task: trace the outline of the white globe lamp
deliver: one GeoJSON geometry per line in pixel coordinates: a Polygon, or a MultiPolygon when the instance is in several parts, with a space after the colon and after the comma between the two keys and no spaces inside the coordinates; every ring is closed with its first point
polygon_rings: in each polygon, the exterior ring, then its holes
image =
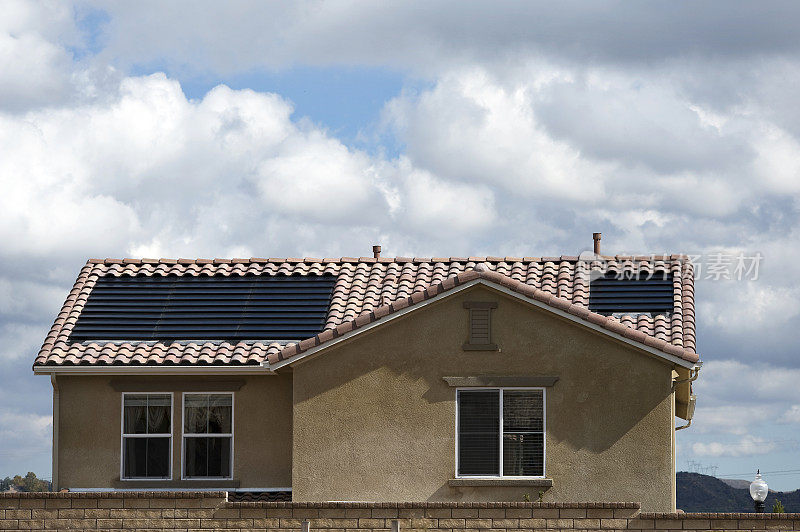
{"type": "Polygon", "coordinates": [[[765,507],[764,502],[768,494],[768,484],[763,480],[759,469],[754,481],[750,484],[749,488],[750,494],[755,503],[755,511],[758,513],[763,513],[765,507]]]}

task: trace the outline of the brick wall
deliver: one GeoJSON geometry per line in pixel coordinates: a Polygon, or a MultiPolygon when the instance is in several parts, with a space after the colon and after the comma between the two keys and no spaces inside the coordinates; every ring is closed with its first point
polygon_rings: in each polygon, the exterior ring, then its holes
{"type": "Polygon", "coordinates": [[[395,521],[400,530],[459,531],[463,530],[492,532],[524,530],[573,531],[599,530],[603,531],[708,530],[800,530],[800,514],[666,514],[640,513],[639,503],[330,503],[226,502],[225,492],[114,492],[110,493],[92,493],[0,494],[0,530],[142,530],[301,530],[306,520],[311,530],[330,532],[365,532],[391,530],[395,521]]]}

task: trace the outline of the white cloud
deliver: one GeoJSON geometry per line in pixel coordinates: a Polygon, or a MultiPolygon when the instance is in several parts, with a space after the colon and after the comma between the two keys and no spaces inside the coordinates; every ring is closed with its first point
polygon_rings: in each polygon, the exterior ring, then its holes
{"type": "MultiPolygon", "coordinates": [[[[29,412],[14,411],[7,409],[0,409],[0,416],[0,455],[0,461],[18,464],[22,461],[30,460],[32,455],[46,453],[51,444],[52,430],[52,415],[39,415],[29,412]]],[[[27,471],[17,471],[17,474],[23,474],[27,471]]]]}
{"type": "Polygon", "coordinates": [[[67,3],[49,1],[36,3],[17,0],[8,0],[3,3],[3,16],[0,20],[0,110],[21,111],[36,105],[50,105],[63,101],[69,92],[73,90],[72,71],[72,57],[63,44],[76,42],[77,32],[71,17],[71,8],[67,3]]]}
{"type": "Polygon", "coordinates": [[[767,360],[748,364],[735,360],[712,360],[705,363],[701,370],[699,379],[693,384],[700,402],[716,408],[727,406],[754,407],[769,406],[789,402],[800,402],[800,389],[797,385],[800,380],[800,369],[776,365],[767,360]]]}
{"type": "Polygon", "coordinates": [[[748,435],[735,442],[726,443],[720,442],[694,443],[691,447],[692,452],[697,456],[704,457],[735,457],[761,455],[774,452],[778,447],[777,443],[748,435]]]}
{"type": "Polygon", "coordinates": [[[521,55],[547,54],[565,62],[602,62],[616,64],[657,64],[673,58],[685,58],[708,54],[718,62],[736,58],[796,52],[799,42],[792,21],[797,19],[797,7],[791,4],[775,4],[768,11],[747,3],[721,8],[716,4],[693,5],[645,3],[631,5],[614,1],[597,5],[534,3],[510,4],[447,2],[384,2],[368,5],[337,1],[301,1],[289,4],[239,1],[220,4],[209,2],[157,2],[123,3],[87,2],[110,12],[110,21],[102,27],[108,55],[129,64],[146,64],[157,60],[204,72],[211,69],[222,74],[260,67],[276,68],[294,64],[331,65],[351,64],[386,65],[430,73],[459,64],[482,62],[513,62],[521,55]]]}
{"type": "Polygon", "coordinates": [[[696,433],[707,433],[743,435],[749,432],[754,425],[760,425],[770,420],[769,406],[750,406],[746,404],[728,404],[717,406],[705,406],[704,402],[712,398],[701,395],[699,399],[700,403],[697,407],[692,427],[696,433]]]}
{"type": "Polygon", "coordinates": [[[785,423],[800,424],[800,404],[794,404],[781,415],[779,422],[785,423]]]}

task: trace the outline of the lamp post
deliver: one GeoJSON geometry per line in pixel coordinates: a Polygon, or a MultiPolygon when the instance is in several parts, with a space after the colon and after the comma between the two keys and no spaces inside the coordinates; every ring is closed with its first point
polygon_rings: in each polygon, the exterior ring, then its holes
{"type": "Polygon", "coordinates": [[[764,502],[768,493],[768,484],[762,479],[759,468],[754,481],[750,484],[749,488],[750,494],[755,504],[755,511],[758,513],[763,513],[765,508],[764,502]]]}

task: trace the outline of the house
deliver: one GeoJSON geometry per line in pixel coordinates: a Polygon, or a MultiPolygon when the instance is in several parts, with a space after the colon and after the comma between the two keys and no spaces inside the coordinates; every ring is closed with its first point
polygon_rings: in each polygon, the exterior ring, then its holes
{"type": "Polygon", "coordinates": [[[700,367],[695,341],[692,264],[686,256],[617,256],[396,258],[382,258],[377,246],[373,257],[330,259],[88,260],[34,362],[34,373],[51,377],[53,389],[53,481],[56,488],[76,491],[155,489],[222,489],[241,496],[306,501],[536,501],[541,494],[545,501],[640,501],[646,511],[675,511],[675,418],[690,420],[695,406],[691,387],[700,367]]]}

